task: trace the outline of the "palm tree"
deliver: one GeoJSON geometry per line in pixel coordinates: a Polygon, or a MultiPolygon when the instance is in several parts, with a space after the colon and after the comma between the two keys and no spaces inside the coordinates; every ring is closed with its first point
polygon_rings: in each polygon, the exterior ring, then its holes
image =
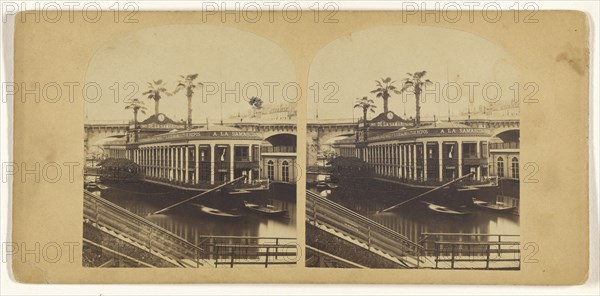
{"type": "Polygon", "coordinates": [[[355,110],[357,108],[362,109],[363,113],[363,120],[366,127],[367,119],[367,112],[371,111],[371,113],[375,112],[374,110],[376,107],[373,100],[372,99],[368,99],[368,97],[363,97],[362,99],[358,98],[357,97],[356,102],[354,106],[355,110]]]}
{"type": "Polygon", "coordinates": [[[180,75],[181,79],[180,79],[176,88],[174,94],[178,92],[183,89],[187,90],[186,91],[186,95],[188,104],[188,116],[186,128],[191,130],[192,126],[192,98],[194,91],[197,86],[201,87],[203,84],[199,82],[193,82],[198,76],[198,74],[190,74],[186,76],[180,75]]]}
{"type": "Polygon", "coordinates": [[[155,104],[155,115],[158,115],[159,111],[159,103],[161,99],[163,94],[165,94],[169,96],[172,94],[168,92],[161,78],[159,80],[148,82],[148,89],[147,91],[143,93],[143,95],[147,95],[147,98],[150,99],[154,100],[155,104]]]}
{"type": "Polygon", "coordinates": [[[143,102],[135,98],[126,106],[125,105],[125,109],[129,109],[133,110],[134,118],[134,141],[137,141],[137,134],[139,126],[138,123],[138,112],[145,114],[146,107],[145,107],[143,102]]]}
{"type": "Polygon", "coordinates": [[[428,79],[423,79],[427,72],[422,70],[421,72],[407,73],[408,77],[402,80],[403,82],[403,86],[400,92],[404,92],[410,90],[414,92],[416,99],[416,110],[415,123],[417,126],[420,125],[420,96],[423,90],[429,85],[433,83],[428,79]]]}
{"type": "Polygon", "coordinates": [[[377,89],[371,91],[371,93],[375,93],[377,98],[382,98],[384,103],[384,113],[388,113],[388,100],[392,93],[399,94],[401,93],[397,89],[393,84],[396,81],[392,81],[390,77],[387,77],[387,78],[375,81],[377,85],[377,89]]]}

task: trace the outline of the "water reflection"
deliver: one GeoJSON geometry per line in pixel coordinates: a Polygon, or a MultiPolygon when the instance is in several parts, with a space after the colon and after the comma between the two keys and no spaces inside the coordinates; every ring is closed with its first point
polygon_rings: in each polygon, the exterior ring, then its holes
{"type": "MultiPolygon", "coordinates": [[[[432,211],[425,204],[418,200],[410,202],[390,212],[378,213],[380,211],[403,200],[398,199],[398,191],[346,190],[334,190],[328,192],[322,191],[318,193],[331,200],[370,218],[375,221],[406,236],[413,241],[418,241],[423,233],[465,233],[488,234],[519,234],[519,217],[513,214],[492,212],[487,210],[476,208],[469,209],[469,215],[450,215],[432,211]]],[[[483,199],[486,197],[478,197],[483,199]]]]}
{"type": "Polygon", "coordinates": [[[197,207],[190,204],[186,204],[161,214],[151,214],[156,211],[197,194],[198,192],[180,190],[164,186],[148,184],[105,184],[110,188],[100,191],[100,196],[176,234],[189,241],[198,243],[202,236],[249,236],[272,237],[296,237],[296,210],[295,197],[290,197],[291,190],[274,186],[268,191],[253,192],[234,196],[225,196],[218,194],[212,194],[199,198],[198,202],[212,206],[221,205],[226,208],[237,207],[245,216],[238,218],[214,217],[201,212],[197,207]],[[287,215],[283,217],[267,217],[258,213],[243,211],[243,199],[263,204],[269,204],[281,209],[287,210],[287,215]]]}

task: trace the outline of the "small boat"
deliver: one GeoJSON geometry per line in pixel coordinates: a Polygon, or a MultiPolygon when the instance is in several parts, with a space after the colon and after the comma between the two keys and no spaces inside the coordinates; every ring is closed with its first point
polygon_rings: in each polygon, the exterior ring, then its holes
{"type": "Polygon", "coordinates": [[[330,177],[327,175],[321,174],[316,176],[316,186],[319,188],[328,187],[328,183],[330,182],[330,177]]]}
{"type": "Polygon", "coordinates": [[[331,189],[335,189],[339,187],[339,185],[335,183],[330,183],[332,182],[328,183],[327,182],[327,186],[331,189]]]}
{"type": "Polygon", "coordinates": [[[228,194],[233,195],[240,194],[244,194],[251,193],[250,191],[241,189],[240,190],[236,190],[228,192],[228,194]]]}
{"type": "Polygon", "coordinates": [[[246,208],[252,211],[272,216],[278,216],[287,213],[287,210],[282,210],[275,207],[271,205],[262,205],[251,203],[247,201],[243,201],[246,208]]]}
{"type": "Polygon", "coordinates": [[[320,192],[319,194],[324,197],[326,197],[330,195],[331,194],[331,190],[329,189],[321,191],[320,192]]]}
{"type": "Polygon", "coordinates": [[[110,187],[101,184],[97,184],[97,187],[102,190],[105,190],[109,188],[110,187]]]}
{"type": "Polygon", "coordinates": [[[91,182],[86,184],[85,185],[85,189],[89,191],[96,190],[100,189],[100,188],[97,183],[93,182],[91,182]]]}
{"type": "Polygon", "coordinates": [[[469,214],[467,212],[463,212],[450,209],[444,206],[439,205],[427,202],[422,202],[426,204],[427,204],[429,209],[440,213],[452,215],[465,215],[469,214]]]}
{"type": "Polygon", "coordinates": [[[473,203],[478,207],[497,212],[505,213],[506,212],[512,212],[516,207],[507,206],[507,205],[501,203],[491,204],[487,202],[473,198],[473,203]]]}
{"type": "Polygon", "coordinates": [[[243,215],[231,212],[227,212],[217,209],[209,207],[203,205],[195,204],[200,210],[202,213],[214,216],[230,218],[238,218],[243,216],[243,215]]]}

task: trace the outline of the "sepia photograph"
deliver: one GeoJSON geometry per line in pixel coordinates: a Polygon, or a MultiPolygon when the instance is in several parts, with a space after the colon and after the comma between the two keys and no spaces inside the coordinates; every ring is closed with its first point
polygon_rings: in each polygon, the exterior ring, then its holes
{"type": "Polygon", "coordinates": [[[518,270],[520,266],[519,226],[520,182],[519,148],[520,144],[519,97],[509,90],[518,88],[519,74],[510,56],[501,47],[469,33],[442,28],[410,26],[384,26],[351,33],[350,37],[334,40],[321,50],[313,62],[309,78],[313,82],[333,80],[339,82],[338,102],[322,102],[308,109],[306,223],[307,267],[369,268],[488,269],[518,270]],[[411,46],[387,50],[386,44],[395,39],[411,46]]]}
{"type": "Polygon", "coordinates": [[[297,260],[296,227],[296,105],[260,89],[269,83],[281,85],[294,80],[293,67],[281,49],[270,41],[253,34],[225,27],[194,25],[156,27],[131,32],[112,40],[96,52],[86,72],[86,80],[115,91],[85,104],[85,178],[83,192],[84,213],[83,234],[83,265],[87,267],[239,267],[250,266],[277,267],[294,266],[297,260]],[[248,48],[242,52],[236,50],[242,47],[248,48]]]}
{"type": "Polygon", "coordinates": [[[237,291],[259,294],[316,294],[308,286],[345,294],[376,294],[378,288],[415,295],[424,286],[439,287],[435,293],[464,294],[466,285],[516,285],[557,286],[594,284],[594,258],[598,254],[593,173],[590,116],[592,67],[599,68],[591,53],[600,39],[591,38],[593,20],[588,13],[550,5],[531,10],[531,3],[498,2],[501,7],[450,6],[443,3],[258,2],[114,3],[100,1],[101,11],[89,5],[62,10],[52,4],[1,6],[10,10],[7,16],[8,63],[0,63],[0,68],[7,67],[6,108],[0,108],[0,119],[9,124],[2,151],[4,178],[1,225],[0,253],[4,256],[0,286],[9,294],[6,283],[42,295],[47,284],[58,284],[65,294],[82,294],[73,287],[90,286],[90,294],[127,294],[126,285],[147,286],[150,294],[198,294],[198,284],[204,284],[201,294],[230,294],[237,291]]]}

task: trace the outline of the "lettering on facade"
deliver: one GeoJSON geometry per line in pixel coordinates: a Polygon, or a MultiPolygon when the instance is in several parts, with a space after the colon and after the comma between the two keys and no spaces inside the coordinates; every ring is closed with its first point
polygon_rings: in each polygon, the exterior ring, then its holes
{"type": "Polygon", "coordinates": [[[200,131],[196,132],[188,132],[168,134],[159,135],[154,137],[142,140],[139,142],[152,142],[165,140],[182,139],[194,139],[201,138],[205,139],[216,138],[259,138],[258,134],[254,132],[244,131],[200,131]]]}
{"type": "Polygon", "coordinates": [[[472,136],[484,136],[489,134],[489,130],[484,128],[434,128],[430,129],[421,129],[402,131],[398,131],[392,132],[377,136],[372,138],[372,141],[385,140],[401,138],[408,138],[413,137],[449,135],[472,136]]]}

